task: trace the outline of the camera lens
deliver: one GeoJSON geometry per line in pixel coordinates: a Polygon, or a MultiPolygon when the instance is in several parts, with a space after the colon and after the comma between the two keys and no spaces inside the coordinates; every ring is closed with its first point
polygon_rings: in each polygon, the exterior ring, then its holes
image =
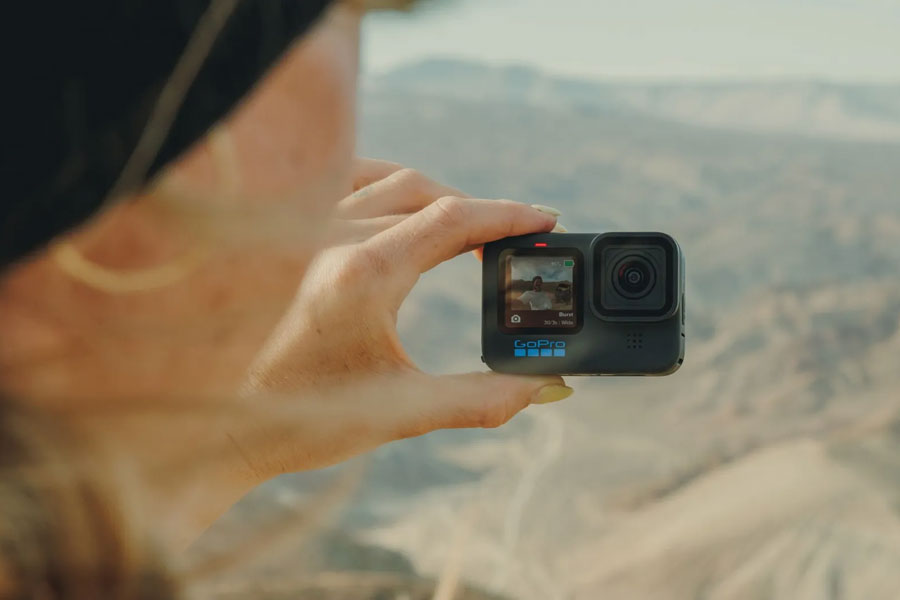
{"type": "Polygon", "coordinates": [[[643,257],[632,255],[624,258],[617,264],[613,272],[613,284],[617,292],[628,299],[639,299],[647,295],[652,289],[655,283],[656,275],[653,265],[643,257]]]}
{"type": "Polygon", "coordinates": [[[677,244],[666,235],[653,233],[622,233],[618,234],[600,234],[594,243],[592,269],[594,273],[593,284],[593,309],[603,319],[617,320],[667,318],[676,305],[679,280],[680,256],[677,244]]]}

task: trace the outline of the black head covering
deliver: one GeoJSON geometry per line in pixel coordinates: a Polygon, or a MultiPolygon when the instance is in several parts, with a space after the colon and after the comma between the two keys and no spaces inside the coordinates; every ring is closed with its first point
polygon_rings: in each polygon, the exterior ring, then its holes
{"type": "MultiPolygon", "coordinates": [[[[134,148],[160,92],[202,16],[214,0],[61,0],[16,2],[4,10],[0,32],[14,55],[7,55],[3,85],[6,102],[2,139],[0,221],[0,269],[93,215],[118,178],[134,148]]],[[[240,0],[212,47],[150,169],[149,177],[187,148],[230,110],[299,34],[308,28],[332,0],[240,0]]]]}

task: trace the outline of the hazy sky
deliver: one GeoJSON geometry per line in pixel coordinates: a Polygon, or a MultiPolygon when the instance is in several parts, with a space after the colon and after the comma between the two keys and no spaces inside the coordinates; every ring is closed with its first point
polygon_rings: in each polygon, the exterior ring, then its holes
{"type": "Polygon", "coordinates": [[[473,58],[493,62],[531,63],[553,72],[613,78],[758,78],[809,77],[843,81],[900,81],[900,0],[431,0],[411,14],[379,14],[369,17],[365,27],[364,51],[366,67],[374,73],[411,60],[437,55],[473,58]]]}

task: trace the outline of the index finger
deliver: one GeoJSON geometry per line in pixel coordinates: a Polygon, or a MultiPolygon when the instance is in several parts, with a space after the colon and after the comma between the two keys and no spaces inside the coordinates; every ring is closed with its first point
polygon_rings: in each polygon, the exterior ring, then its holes
{"type": "Polygon", "coordinates": [[[405,264],[422,273],[455,256],[483,245],[488,242],[511,236],[550,231],[556,225],[556,217],[527,205],[507,200],[492,200],[456,197],[441,198],[398,224],[368,240],[367,244],[382,258],[397,264],[405,264]]]}

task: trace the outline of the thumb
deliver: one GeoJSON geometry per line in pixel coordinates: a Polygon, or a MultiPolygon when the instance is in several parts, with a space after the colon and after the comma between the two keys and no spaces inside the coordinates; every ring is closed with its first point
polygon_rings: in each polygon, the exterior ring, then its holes
{"type": "Polygon", "coordinates": [[[575,390],[566,386],[560,376],[543,376],[535,377],[504,375],[495,373],[470,373],[461,375],[428,376],[413,405],[406,408],[399,437],[414,437],[437,429],[454,428],[496,428],[506,423],[519,412],[531,404],[545,404],[568,398],[575,390]]]}

